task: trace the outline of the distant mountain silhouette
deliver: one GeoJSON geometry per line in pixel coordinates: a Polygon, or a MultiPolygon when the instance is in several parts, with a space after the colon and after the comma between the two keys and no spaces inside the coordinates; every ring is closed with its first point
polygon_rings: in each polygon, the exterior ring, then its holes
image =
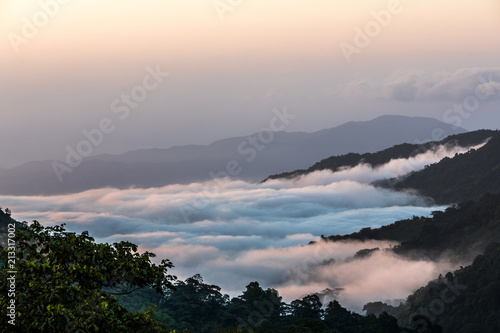
{"type": "Polygon", "coordinates": [[[131,151],[120,155],[100,155],[87,158],[69,172],[64,173],[60,183],[53,169],[53,161],[30,162],[15,168],[0,170],[0,194],[25,195],[62,194],[109,186],[119,188],[127,188],[133,186],[144,188],[161,186],[169,184],[204,181],[223,176],[250,181],[259,181],[271,174],[306,167],[328,156],[345,154],[350,152],[359,153],[374,152],[401,143],[420,143],[436,139],[436,134],[442,137],[467,131],[431,118],[397,116],[382,116],[369,121],[349,122],[337,127],[312,133],[298,132],[274,132],[271,139],[270,132],[259,135],[236,137],[220,140],[208,145],[196,145],[178,146],[165,149],[144,149],[131,151]]]}

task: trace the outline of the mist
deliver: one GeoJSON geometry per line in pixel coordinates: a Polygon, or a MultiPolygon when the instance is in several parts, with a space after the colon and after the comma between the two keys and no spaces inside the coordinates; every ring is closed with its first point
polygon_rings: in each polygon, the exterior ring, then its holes
{"type": "Polygon", "coordinates": [[[158,261],[166,257],[174,263],[173,273],[181,279],[200,273],[208,283],[220,285],[224,292],[234,296],[239,295],[250,281],[258,281],[264,287],[276,288],[287,301],[329,288],[338,288],[337,298],[350,309],[360,311],[367,301],[401,300],[428,281],[454,268],[445,262],[409,261],[395,255],[389,250],[396,243],[375,241],[363,242],[320,242],[320,235],[346,234],[368,227],[374,228],[414,216],[430,216],[432,211],[445,209],[445,206],[434,206],[429,200],[412,193],[396,192],[372,186],[370,182],[383,178],[400,176],[407,172],[419,170],[443,158],[467,151],[467,149],[439,146],[432,150],[407,159],[397,159],[376,168],[363,164],[336,172],[320,171],[289,180],[277,179],[257,185],[239,180],[222,179],[184,185],[177,184],[157,188],[120,190],[112,188],[104,188],[73,194],[54,196],[0,196],[2,207],[9,207],[17,220],[37,220],[46,225],[65,223],[68,230],[78,232],[86,230],[99,242],[115,242],[125,240],[138,244],[140,251],[156,252],[158,261]],[[380,248],[368,257],[352,260],[353,256],[361,249],[380,248]]]}
{"type": "Polygon", "coordinates": [[[427,151],[408,158],[391,159],[388,163],[374,167],[369,164],[361,163],[353,167],[345,167],[338,171],[329,173],[322,171],[309,173],[305,176],[296,177],[292,182],[284,181],[279,179],[266,181],[266,183],[273,184],[279,184],[279,186],[302,186],[302,184],[306,184],[310,185],[315,184],[319,185],[346,180],[355,181],[359,183],[368,184],[381,179],[395,178],[403,176],[411,172],[419,171],[425,168],[425,166],[435,163],[446,157],[450,158],[458,154],[462,154],[472,149],[479,149],[484,146],[486,142],[470,147],[465,147],[450,145],[438,145],[427,151]]]}

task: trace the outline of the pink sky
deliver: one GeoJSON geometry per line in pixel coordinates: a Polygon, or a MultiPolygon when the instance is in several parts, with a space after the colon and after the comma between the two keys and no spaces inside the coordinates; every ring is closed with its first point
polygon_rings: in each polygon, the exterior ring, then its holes
{"type": "MultiPolygon", "coordinates": [[[[13,126],[1,125],[0,129],[9,140],[9,145],[0,144],[0,153],[5,157],[0,167],[12,166],[31,160],[62,158],[65,146],[78,141],[82,130],[93,126],[109,114],[111,101],[141,81],[146,66],[159,66],[172,74],[168,81],[148,97],[132,118],[123,124],[95,153],[118,153],[133,149],[195,143],[206,144],[222,138],[256,132],[266,124],[273,108],[287,106],[299,115],[291,130],[314,131],[353,120],[368,120],[382,114],[430,116],[442,120],[446,109],[462,100],[457,96],[446,99],[420,99],[405,103],[389,98],[383,87],[396,76],[407,77],[416,73],[426,79],[433,76],[458,78],[454,74],[464,70],[472,70],[469,91],[478,84],[476,72],[500,74],[497,60],[500,53],[500,40],[495,37],[500,28],[500,2],[496,0],[389,1],[259,0],[242,0],[230,9],[219,13],[214,5],[223,0],[163,1],[144,1],[50,0],[28,1],[2,0],[0,4],[0,102],[2,119],[13,126]],[[366,45],[356,46],[357,30],[365,31],[376,24],[366,45]],[[346,89],[359,86],[359,82],[367,82],[370,94],[348,94],[346,89]],[[340,47],[343,43],[358,47],[348,62],[340,47]],[[36,32],[25,26],[34,24],[36,32]]],[[[479,112],[464,120],[465,128],[497,127],[498,116],[493,98],[481,104],[479,112]]]]}

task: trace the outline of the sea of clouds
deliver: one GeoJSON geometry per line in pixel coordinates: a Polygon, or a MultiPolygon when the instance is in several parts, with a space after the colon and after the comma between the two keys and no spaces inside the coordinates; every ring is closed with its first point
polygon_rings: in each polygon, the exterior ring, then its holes
{"type": "Polygon", "coordinates": [[[435,149],[408,159],[396,159],[376,168],[363,164],[336,172],[320,171],[290,180],[274,180],[259,184],[253,184],[238,180],[220,179],[199,183],[170,185],[157,188],[119,190],[111,188],[102,188],[73,194],[50,196],[0,196],[1,206],[10,208],[17,220],[37,220],[46,225],[65,223],[68,230],[79,232],[86,230],[100,242],[114,242],[127,240],[138,244],[141,251],[147,250],[156,253],[158,261],[169,258],[176,265],[170,272],[182,279],[200,273],[208,283],[220,285],[224,292],[235,296],[241,294],[248,282],[257,281],[264,287],[276,288],[287,301],[329,288],[343,288],[337,297],[345,307],[359,311],[366,302],[404,299],[410,293],[439,275],[453,269],[447,262],[407,261],[386,250],[396,243],[378,241],[358,242],[319,242],[320,235],[345,234],[367,227],[376,227],[414,216],[429,216],[432,211],[446,208],[432,205],[429,200],[412,193],[403,193],[375,187],[370,184],[374,180],[396,177],[418,170],[447,156],[451,157],[468,149],[439,146],[435,149]],[[362,259],[351,259],[358,250],[376,248],[381,249],[362,259]],[[318,243],[308,245],[313,239],[318,243]]]}

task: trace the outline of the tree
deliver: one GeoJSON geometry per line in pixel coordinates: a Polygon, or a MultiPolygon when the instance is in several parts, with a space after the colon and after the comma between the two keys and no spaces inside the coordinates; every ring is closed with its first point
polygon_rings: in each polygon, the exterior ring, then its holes
{"type": "Polygon", "coordinates": [[[327,306],[325,310],[325,314],[324,319],[327,327],[340,331],[344,331],[349,329],[356,324],[355,319],[349,311],[341,306],[337,300],[335,300],[330,302],[327,306]]]}
{"type": "Polygon", "coordinates": [[[412,324],[413,328],[417,330],[417,332],[428,333],[442,333],[443,329],[442,331],[442,327],[436,324],[432,324],[431,322],[426,316],[422,315],[417,315],[412,318],[412,324]]]}
{"type": "Polygon", "coordinates": [[[298,318],[302,318],[321,319],[323,310],[321,309],[322,305],[320,298],[316,294],[312,294],[306,296],[299,300],[295,300],[291,302],[291,309],[294,316],[298,318]]]}
{"type": "MultiPolygon", "coordinates": [[[[15,283],[15,325],[31,332],[162,332],[167,330],[151,318],[152,310],[141,313],[131,313],[117,303],[117,299],[113,295],[128,294],[140,288],[149,286],[161,294],[167,288],[174,288],[172,283],[177,277],[167,274],[167,270],[173,266],[171,262],[165,259],[158,265],[152,263],[153,253],[146,252],[142,254],[137,253],[137,246],[129,242],[122,242],[111,244],[98,244],[86,231],[79,234],[65,231],[64,225],[45,227],[34,221],[31,225],[23,224],[17,228],[14,239],[16,243],[15,254],[15,267],[7,267],[8,258],[14,248],[4,248],[0,255],[0,295],[7,295],[10,287],[6,279],[12,275],[8,272],[16,270],[15,283]]],[[[0,325],[7,328],[9,318],[5,313],[10,298],[2,297],[0,301],[1,316],[0,325]]]]}
{"type": "Polygon", "coordinates": [[[224,318],[225,324],[230,327],[239,327],[248,331],[259,332],[272,331],[274,326],[279,323],[283,309],[284,304],[281,297],[275,289],[269,288],[264,291],[258,282],[251,282],[246,286],[246,290],[239,296],[232,299],[227,308],[224,318]]]}
{"type": "Polygon", "coordinates": [[[448,272],[445,276],[446,280],[450,283],[453,283],[454,281],[454,277],[452,272],[448,272]]]}
{"type": "Polygon", "coordinates": [[[159,311],[164,311],[176,321],[170,325],[178,329],[183,329],[187,328],[191,331],[203,333],[210,332],[211,328],[219,325],[226,305],[229,301],[229,296],[221,294],[221,287],[214,285],[205,284],[201,275],[197,274],[183,281],[179,281],[175,284],[176,290],[167,292],[162,303],[159,307],[159,311]]]}

